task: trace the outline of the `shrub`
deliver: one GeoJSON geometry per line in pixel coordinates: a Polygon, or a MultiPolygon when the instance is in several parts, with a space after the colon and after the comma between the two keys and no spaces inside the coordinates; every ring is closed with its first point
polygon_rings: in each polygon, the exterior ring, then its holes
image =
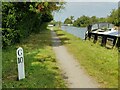
{"type": "Polygon", "coordinates": [[[16,30],[8,28],[2,28],[2,46],[4,49],[7,45],[8,46],[12,44],[19,43],[20,41],[20,35],[21,37],[20,32],[19,30],[16,30]]]}

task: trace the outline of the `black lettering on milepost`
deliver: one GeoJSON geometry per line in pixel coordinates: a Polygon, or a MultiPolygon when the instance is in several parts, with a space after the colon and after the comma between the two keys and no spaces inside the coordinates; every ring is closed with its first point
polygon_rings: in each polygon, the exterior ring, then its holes
{"type": "Polygon", "coordinates": [[[23,63],[23,57],[19,57],[21,58],[18,58],[18,64],[21,63],[23,63]]]}
{"type": "Polygon", "coordinates": [[[22,49],[18,50],[18,55],[21,56],[22,54],[22,49]]]}

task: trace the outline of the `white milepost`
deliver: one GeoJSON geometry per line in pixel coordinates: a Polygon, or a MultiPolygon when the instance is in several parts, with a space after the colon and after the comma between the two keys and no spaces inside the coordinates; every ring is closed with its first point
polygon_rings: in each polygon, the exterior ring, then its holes
{"type": "Polygon", "coordinates": [[[24,66],[24,62],[23,49],[20,47],[18,48],[16,54],[17,52],[17,58],[18,70],[18,79],[20,80],[25,78],[25,73],[24,66]]]}

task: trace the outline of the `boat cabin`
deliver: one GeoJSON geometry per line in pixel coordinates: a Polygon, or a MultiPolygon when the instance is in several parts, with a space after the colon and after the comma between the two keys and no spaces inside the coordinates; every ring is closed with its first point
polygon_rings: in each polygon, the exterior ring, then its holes
{"type": "Polygon", "coordinates": [[[96,43],[98,39],[101,39],[101,44],[102,46],[106,46],[106,43],[111,41],[112,43],[113,48],[116,44],[117,47],[120,47],[120,31],[119,30],[115,30],[114,25],[113,24],[104,22],[105,23],[97,23],[90,25],[88,25],[87,30],[85,34],[85,41],[88,37],[90,41],[91,38],[93,38],[93,42],[96,43]]]}

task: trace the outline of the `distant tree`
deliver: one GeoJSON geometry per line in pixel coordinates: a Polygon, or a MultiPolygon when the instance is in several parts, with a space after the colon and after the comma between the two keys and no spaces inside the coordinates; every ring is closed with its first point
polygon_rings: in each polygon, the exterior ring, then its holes
{"type": "Polygon", "coordinates": [[[70,16],[70,19],[73,20],[74,20],[74,16],[70,16]]]}
{"type": "MultiPolygon", "coordinates": [[[[120,7],[117,9],[113,9],[110,14],[109,16],[105,17],[101,17],[99,18],[95,16],[89,17],[84,15],[80,17],[75,20],[74,19],[73,26],[80,27],[85,27],[89,25],[90,24],[100,22],[108,22],[112,23],[117,26],[120,26],[120,17],[119,19],[120,15],[120,7]]],[[[72,21],[74,17],[75,16],[70,16],[70,18],[67,18],[64,23],[70,23],[68,24],[72,23],[72,21]]]]}
{"type": "Polygon", "coordinates": [[[70,18],[66,18],[64,22],[64,24],[72,24],[72,20],[70,18]]]}
{"type": "Polygon", "coordinates": [[[80,22],[79,24],[80,20],[79,22],[80,19],[78,17],[78,19],[74,21],[73,26],[78,27],[80,27],[80,22]]]}
{"type": "Polygon", "coordinates": [[[90,19],[91,19],[91,23],[95,23],[98,22],[98,18],[96,16],[92,16],[90,19]]]}
{"type": "Polygon", "coordinates": [[[101,17],[102,18],[98,18],[98,22],[107,22],[107,18],[101,17]]]}
{"type": "Polygon", "coordinates": [[[73,26],[81,27],[85,27],[89,25],[91,22],[90,17],[84,15],[82,16],[76,20],[74,21],[73,26]]]}

